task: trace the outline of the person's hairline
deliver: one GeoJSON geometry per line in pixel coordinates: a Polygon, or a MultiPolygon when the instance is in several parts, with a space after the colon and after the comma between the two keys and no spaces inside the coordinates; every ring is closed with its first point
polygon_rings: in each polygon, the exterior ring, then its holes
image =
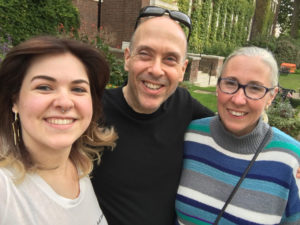
{"type": "Polygon", "coordinates": [[[221,77],[224,72],[225,71],[228,64],[232,59],[238,56],[252,57],[256,57],[257,58],[266,65],[270,70],[270,74],[269,72],[272,87],[277,87],[278,83],[278,70],[277,63],[276,65],[272,65],[272,60],[276,63],[276,61],[272,53],[265,49],[254,46],[249,46],[251,47],[243,47],[236,50],[229,55],[225,61],[218,76],[219,77],[221,77]],[[259,53],[266,53],[260,55],[259,53]],[[271,60],[266,60],[269,59],[271,60]]]}
{"type": "MultiPolygon", "coordinates": [[[[160,18],[158,17],[152,16],[154,17],[146,17],[141,20],[140,21],[138,24],[131,37],[128,49],[130,50],[130,53],[132,53],[134,49],[134,44],[136,37],[137,34],[139,29],[140,29],[141,25],[150,20],[156,18],[160,18]]],[[[184,31],[180,26],[180,22],[174,20],[167,15],[164,15],[160,17],[163,17],[167,18],[172,21],[173,21],[178,24],[184,36],[185,42],[185,47],[184,56],[182,61],[184,62],[187,58],[188,45],[187,38],[187,37],[184,31]]]]}

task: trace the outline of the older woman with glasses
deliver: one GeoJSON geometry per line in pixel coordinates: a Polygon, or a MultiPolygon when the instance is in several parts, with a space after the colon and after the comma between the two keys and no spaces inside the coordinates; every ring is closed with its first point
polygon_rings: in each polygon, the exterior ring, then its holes
{"type": "Polygon", "coordinates": [[[182,175],[176,198],[177,224],[256,224],[300,224],[300,207],[299,190],[300,184],[296,177],[296,172],[300,162],[300,143],[291,137],[262,121],[262,113],[272,102],[277,93],[278,73],[277,63],[271,53],[266,50],[255,47],[245,47],[236,51],[229,56],[225,62],[219,78],[217,87],[218,109],[219,114],[213,117],[192,121],[185,136],[184,161],[182,175]]]}

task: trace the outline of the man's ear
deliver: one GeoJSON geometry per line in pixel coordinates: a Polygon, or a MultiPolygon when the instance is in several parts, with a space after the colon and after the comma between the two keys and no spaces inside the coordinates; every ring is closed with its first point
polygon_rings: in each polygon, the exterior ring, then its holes
{"type": "Polygon", "coordinates": [[[124,52],[124,67],[125,71],[128,71],[130,57],[131,52],[130,54],[130,49],[127,47],[124,52]]]}
{"type": "Polygon", "coordinates": [[[179,82],[182,82],[183,81],[185,72],[188,65],[188,61],[189,63],[188,59],[185,59],[185,60],[182,65],[181,68],[181,76],[179,78],[179,82]]]}

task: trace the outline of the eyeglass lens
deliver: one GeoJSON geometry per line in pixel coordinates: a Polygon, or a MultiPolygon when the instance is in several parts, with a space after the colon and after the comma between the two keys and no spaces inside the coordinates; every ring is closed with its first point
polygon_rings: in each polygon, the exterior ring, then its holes
{"type": "Polygon", "coordinates": [[[224,79],[224,78],[219,80],[219,86],[222,92],[224,92],[228,94],[232,94],[236,93],[239,89],[239,88],[243,88],[245,96],[252,99],[259,99],[263,97],[265,97],[264,96],[268,90],[266,87],[259,85],[253,84],[249,84],[243,85],[239,84],[236,80],[230,79],[224,79]]]}

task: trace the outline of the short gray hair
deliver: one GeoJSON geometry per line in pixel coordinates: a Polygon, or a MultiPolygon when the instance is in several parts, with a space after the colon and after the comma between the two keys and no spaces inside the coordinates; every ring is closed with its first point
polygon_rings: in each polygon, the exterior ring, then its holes
{"type": "Polygon", "coordinates": [[[220,72],[220,76],[221,76],[226,67],[228,63],[233,57],[238,56],[252,56],[260,58],[266,65],[270,67],[271,71],[271,82],[273,87],[279,86],[278,85],[278,66],[276,61],[272,53],[269,51],[265,49],[258,47],[252,46],[250,47],[243,47],[236,50],[227,57],[224,63],[220,72]]]}

